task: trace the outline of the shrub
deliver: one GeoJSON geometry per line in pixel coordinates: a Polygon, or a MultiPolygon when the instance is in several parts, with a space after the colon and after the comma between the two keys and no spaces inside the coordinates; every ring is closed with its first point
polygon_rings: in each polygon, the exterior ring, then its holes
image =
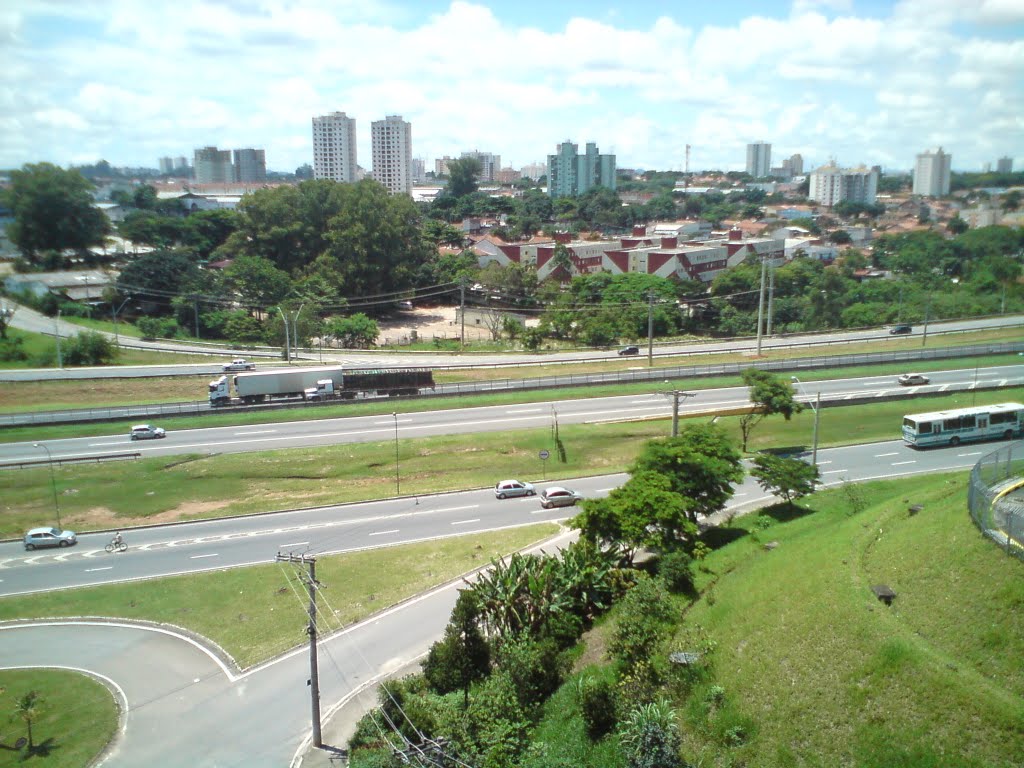
{"type": "Polygon", "coordinates": [[[688,553],[682,550],[673,550],[662,555],[658,563],[658,572],[669,591],[676,593],[683,593],[693,591],[694,577],[692,569],[693,559],[688,553]]]}
{"type": "Polygon", "coordinates": [[[62,355],[64,364],[75,366],[105,365],[111,362],[116,358],[117,350],[110,339],[96,331],[83,331],[66,340],[62,346],[62,355]]]}
{"type": "Polygon", "coordinates": [[[559,656],[559,650],[555,642],[549,639],[537,641],[523,636],[502,644],[498,652],[497,667],[505,672],[514,684],[520,704],[525,708],[538,704],[550,696],[561,683],[564,672],[564,663],[559,656]]]}
{"type": "Polygon", "coordinates": [[[620,725],[620,743],[628,768],[681,768],[684,764],[679,755],[680,739],[676,722],[676,713],[665,700],[635,707],[620,725]]]}
{"type": "Polygon", "coordinates": [[[660,582],[644,576],[623,598],[609,649],[613,656],[628,668],[640,662],[649,659],[662,639],[667,626],[675,616],[672,603],[667,592],[660,582]]]}
{"type": "Polygon", "coordinates": [[[0,339],[0,361],[9,362],[23,361],[28,359],[28,355],[22,347],[24,339],[20,337],[11,337],[0,339]]]}
{"type": "Polygon", "coordinates": [[[587,734],[591,740],[598,741],[614,729],[617,721],[615,709],[615,691],[613,686],[608,680],[585,677],[579,680],[577,688],[578,701],[587,734]]]}

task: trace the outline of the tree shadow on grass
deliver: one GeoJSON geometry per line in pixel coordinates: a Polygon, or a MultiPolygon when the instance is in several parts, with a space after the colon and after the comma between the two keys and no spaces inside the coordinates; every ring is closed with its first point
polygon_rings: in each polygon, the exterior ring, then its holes
{"type": "Polygon", "coordinates": [[[792,501],[788,502],[780,502],[761,509],[759,514],[770,517],[778,522],[786,522],[798,519],[813,513],[813,510],[803,507],[792,501]]]}
{"type": "Polygon", "coordinates": [[[759,449],[758,453],[770,454],[782,458],[795,458],[810,452],[810,448],[805,445],[796,445],[792,446],[784,446],[759,449]]]}
{"type": "Polygon", "coordinates": [[[725,527],[711,527],[700,533],[700,541],[713,550],[721,548],[750,534],[750,532],[741,528],[725,527]]]}

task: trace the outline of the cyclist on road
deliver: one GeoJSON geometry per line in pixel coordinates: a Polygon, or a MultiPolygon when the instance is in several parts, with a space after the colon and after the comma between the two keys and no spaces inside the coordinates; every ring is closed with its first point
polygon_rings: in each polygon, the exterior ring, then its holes
{"type": "Polygon", "coordinates": [[[121,532],[117,531],[114,536],[111,543],[116,547],[121,546],[124,542],[121,532]]]}

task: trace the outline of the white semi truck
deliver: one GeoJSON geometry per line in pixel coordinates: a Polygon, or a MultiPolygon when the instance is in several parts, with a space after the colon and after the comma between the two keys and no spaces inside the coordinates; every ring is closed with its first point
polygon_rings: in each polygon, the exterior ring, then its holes
{"type": "Polygon", "coordinates": [[[209,402],[214,406],[237,404],[256,404],[275,399],[302,398],[308,400],[321,400],[334,398],[349,399],[368,394],[395,396],[417,394],[424,389],[435,389],[431,369],[402,369],[346,370],[341,367],[325,367],[324,366],[241,373],[233,377],[223,376],[209,383],[209,402]],[[230,391],[233,380],[234,394],[230,391]]]}

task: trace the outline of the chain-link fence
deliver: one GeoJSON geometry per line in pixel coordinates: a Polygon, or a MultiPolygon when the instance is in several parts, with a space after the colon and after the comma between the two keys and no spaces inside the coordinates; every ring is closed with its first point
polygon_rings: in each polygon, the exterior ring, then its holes
{"type": "Polygon", "coordinates": [[[983,533],[998,543],[1006,552],[1024,560],[1024,442],[1013,442],[986,455],[972,469],[968,492],[968,504],[972,517],[983,533]]]}

